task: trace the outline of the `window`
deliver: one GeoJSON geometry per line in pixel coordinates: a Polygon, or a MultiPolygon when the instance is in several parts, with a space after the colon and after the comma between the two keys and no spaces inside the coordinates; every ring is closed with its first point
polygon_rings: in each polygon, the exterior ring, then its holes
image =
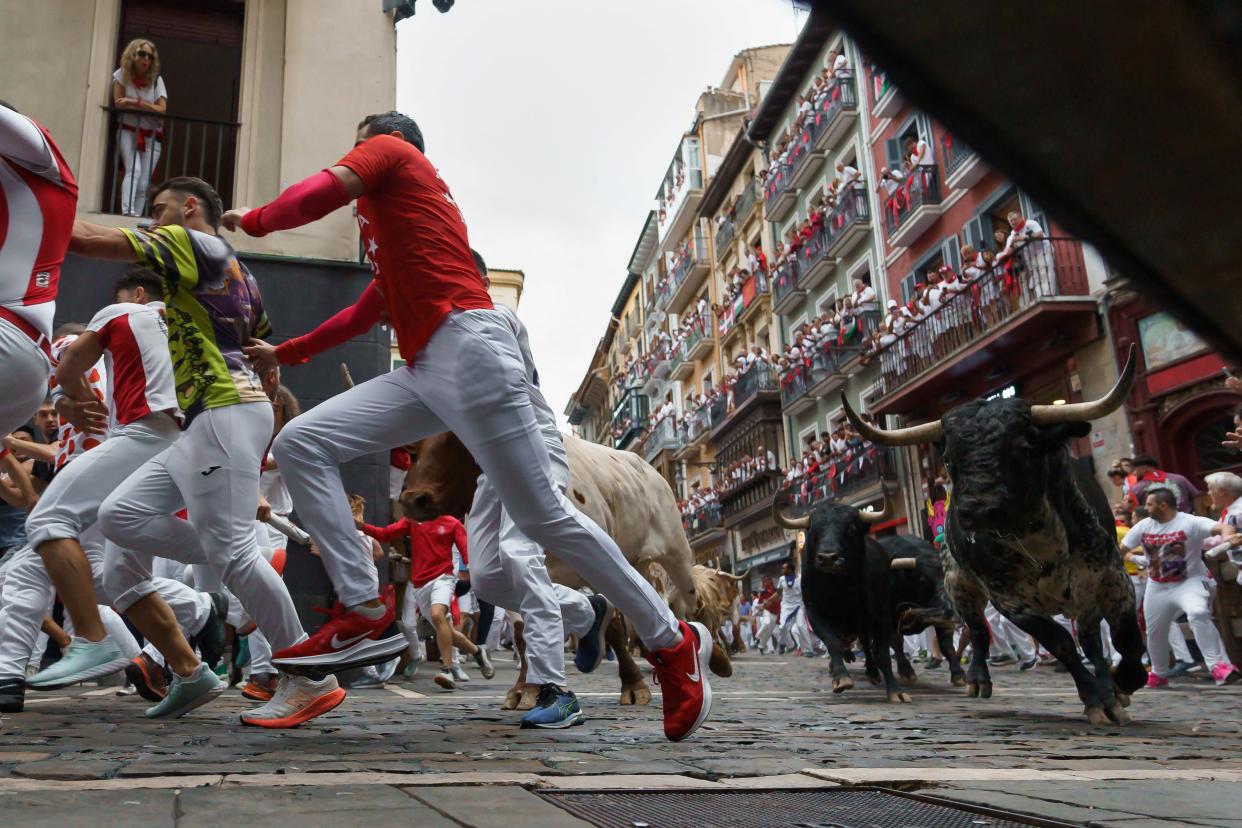
{"type": "Polygon", "coordinates": [[[993,250],[998,251],[1002,248],[1010,231],[1007,216],[1010,212],[1016,211],[1025,215],[1021,198],[1016,190],[1009,189],[994,199],[970,221],[964,226],[962,234],[965,242],[977,250],[993,250]]]}
{"type": "Polygon", "coordinates": [[[919,278],[913,273],[906,276],[901,282],[900,287],[901,291],[902,303],[907,303],[912,299],[915,294],[915,286],[919,278]]]}
{"type": "Polygon", "coordinates": [[[816,301],[816,307],[819,313],[823,313],[830,308],[834,308],[838,299],[838,290],[836,285],[834,284],[825,291],[816,301]]]}
{"type": "Polygon", "coordinates": [[[929,118],[925,115],[920,113],[908,120],[899,130],[894,137],[885,141],[886,166],[892,169],[900,169],[903,165],[903,161],[908,154],[905,149],[910,140],[926,142],[930,152],[933,144],[931,123],[929,118]]]}

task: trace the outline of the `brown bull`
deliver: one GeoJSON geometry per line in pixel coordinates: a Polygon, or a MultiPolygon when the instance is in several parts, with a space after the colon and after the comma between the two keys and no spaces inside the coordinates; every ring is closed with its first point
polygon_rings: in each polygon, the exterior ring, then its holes
{"type": "MultiPolygon", "coordinates": [[[[692,566],[692,554],[685,537],[675,499],[666,481],[654,469],[633,453],[621,452],[571,436],[564,437],[570,473],[567,495],[578,508],[613,538],[630,564],[643,573],[652,564],[658,564],[668,575],[674,589],[669,601],[678,617],[695,618],[698,604],[692,566]]],[[[421,522],[447,513],[463,520],[473,501],[480,469],[464,445],[451,432],[421,440],[411,447],[412,462],[400,500],[406,515],[421,522]]],[[[610,645],[617,655],[622,687],[621,704],[647,704],[652,697],[626,645],[625,625],[619,617],[607,634],[610,645]]],[[[575,589],[587,585],[549,549],[546,566],[553,581],[575,589]]],[[[716,646],[710,665],[719,676],[732,673],[727,655],[716,646]]]]}
{"type": "Polygon", "coordinates": [[[693,567],[697,596],[697,608],[694,616],[709,629],[715,642],[728,649],[730,643],[722,640],[721,629],[725,622],[733,620],[735,633],[738,629],[738,603],[740,592],[737,584],[745,579],[745,575],[736,575],[699,565],[693,567]]]}

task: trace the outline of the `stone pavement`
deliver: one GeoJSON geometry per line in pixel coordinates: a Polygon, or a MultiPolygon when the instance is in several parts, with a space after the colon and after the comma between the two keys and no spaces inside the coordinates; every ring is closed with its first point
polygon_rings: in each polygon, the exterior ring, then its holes
{"type": "Polygon", "coordinates": [[[498,706],[515,672],[501,653],[499,675],[489,683],[477,677],[455,694],[436,689],[424,664],[416,680],[353,693],[338,710],[294,731],[270,731],[241,727],[236,714],[249,705],[234,689],[212,704],[176,721],[146,721],[140,698],[115,696],[115,688],[82,687],[29,696],[26,713],[0,717],[0,815],[42,816],[53,825],[98,825],[102,813],[133,815],[150,824],[251,824],[276,814],[306,826],[351,824],[374,815],[436,825],[586,825],[535,794],[542,790],[615,788],[782,789],[838,785],[878,785],[1080,824],[1242,826],[1242,691],[1185,679],[1162,691],[1140,691],[1134,698],[1130,727],[1088,726],[1069,679],[1043,667],[1029,673],[999,667],[992,700],[971,700],[947,683],[946,670],[924,671],[911,705],[888,705],[856,670],[859,687],[839,696],[826,691],[827,663],[821,659],[743,655],[731,680],[716,679],[714,715],[692,740],[675,745],[662,738],[658,701],[648,709],[617,706],[615,675],[607,663],[594,676],[572,676],[588,716],[587,724],[564,732],[522,731],[498,706]]]}

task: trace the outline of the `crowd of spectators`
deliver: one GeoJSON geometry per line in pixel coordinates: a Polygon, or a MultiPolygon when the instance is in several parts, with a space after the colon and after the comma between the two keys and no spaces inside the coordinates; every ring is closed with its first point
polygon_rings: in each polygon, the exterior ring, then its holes
{"type": "Polygon", "coordinates": [[[812,128],[824,117],[827,110],[844,95],[842,82],[853,75],[846,55],[833,49],[829,54],[827,65],[823,68],[811,87],[800,97],[798,110],[794,120],[775,142],[775,150],[770,171],[761,174],[761,182],[766,197],[770,197],[778,190],[783,188],[787,165],[792,165],[810,151],[812,128]]]}
{"type": "MultiPolygon", "coordinates": [[[[818,438],[808,435],[801,457],[791,463],[780,488],[788,493],[796,506],[806,506],[818,500],[830,498],[837,489],[851,481],[875,470],[878,459],[876,448],[870,441],[866,441],[846,422],[837,425],[832,432],[821,432],[818,438]]],[[[863,414],[864,419],[871,421],[870,414],[863,414]]]]}
{"type": "Polygon", "coordinates": [[[800,380],[806,381],[817,362],[822,365],[833,364],[833,357],[839,354],[848,358],[859,352],[863,343],[871,338],[869,329],[874,323],[867,318],[877,310],[875,290],[863,280],[855,279],[853,292],[793,331],[791,340],[777,360],[778,371],[783,392],[800,380]]]}

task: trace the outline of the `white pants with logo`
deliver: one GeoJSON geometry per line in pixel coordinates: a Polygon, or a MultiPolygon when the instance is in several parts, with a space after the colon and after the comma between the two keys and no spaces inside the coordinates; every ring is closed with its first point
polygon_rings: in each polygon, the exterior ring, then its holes
{"type": "Polygon", "coordinates": [[[608,534],[581,513],[558,491],[527,390],[524,362],[511,328],[496,311],[475,310],[450,313],[411,364],[356,386],[300,415],[281,429],[272,450],[305,527],[316,541],[341,602],[348,607],[378,597],[378,582],[359,549],[338,466],[353,459],[450,430],[461,439],[495,489],[504,508],[524,534],[539,545],[550,550],[620,608],[649,649],[669,648],[679,637],[679,624],[665,601],[628,563],[608,534]]]}
{"type": "MultiPolygon", "coordinates": [[[[486,475],[480,477],[466,525],[469,539],[473,590],[489,603],[518,611],[523,618],[527,665],[527,682],[536,685],[550,683],[566,687],[564,638],[569,634],[583,637],[594,623],[594,612],[587,596],[580,592],[551,582],[546,566],[544,550],[522,533],[504,508],[486,475]]],[[[552,463],[552,474],[559,495],[568,484],[568,470],[560,463],[552,463]]]]}
{"type": "Polygon", "coordinates": [[[0,363],[3,375],[3,391],[0,395],[0,437],[5,436],[29,420],[45,398],[48,390],[49,364],[47,359],[28,336],[6,319],[0,319],[0,363]]]}
{"type": "Polygon", "coordinates": [[[105,581],[118,608],[126,608],[155,589],[151,583],[153,558],[163,556],[189,564],[208,564],[253,619],[275,649],[283,649],[307,638],[283,580],[260,554],[254,517],[258,502],[260,465],[273,428],[273,409],[268,402],[256,402],[209,409],[196,416],[179,441],[138,468],[101,506],[98,519],[105,536],[119,546],[108,549],[105,581]],[[181,508],[188,508],[188,521],[174,517],[181,508]]]}
{"type": "Polygon", "coordinates": [[[1037,653],[1036,648],[1029,635],[1007,618],[989,602],[985,608],[985,618],[993,634],[994,643],[1005,653],[1011,653],[1021,661],[1025,662],[1035,658],[1037,653]]]}
{"type": "Polygon", "coordinates": [[[1179,612],[1185,613],[1199,649],[1203,655],[1209,670],[1221,663],[1228,663],[1228,658],[1210,609],[1211,594],[1208,579],[1191,577],[1179,582],[1148,582],[1143,599],[1143,611],[1146,622],[1147,648],[1153,672],[1164,677],[1169,671],[1169,630],[1179,612]]]}

